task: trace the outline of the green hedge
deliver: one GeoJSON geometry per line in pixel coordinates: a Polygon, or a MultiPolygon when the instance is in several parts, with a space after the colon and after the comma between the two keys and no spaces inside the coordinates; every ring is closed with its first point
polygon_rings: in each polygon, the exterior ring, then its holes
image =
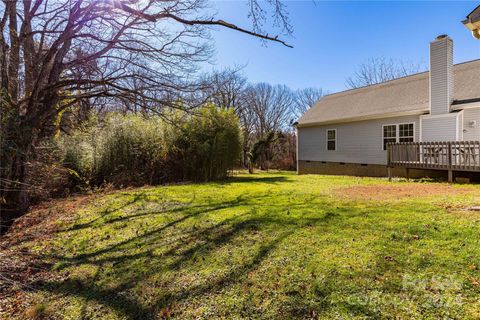
{"type": "Polygon", "coordinates": [[[71,170],[73,182],[99,185],[106,182],[118,185],[132,185],[155,184],[176,181],[207,181],[225,178],[239,159],[242,145],[241,134],[238,119],[232,111],[208,106],[198,109],[195,115],[177,112],[168,115],[169,122],[157,116],[147,117],[136,115],[123,116],[116,114],[111,115],[101,121],[95,119],[89,124],[69,134],[59,138],[59,143],[64,153],[64,165],[71,170]]]}
{"type": "Polygon", "coordinates": [[[242,136],[237,116],[233,113],[233,109],[227,110],[220,110],[210,106],[202,109],[200,115],[191,118],[183,124],[180,130],[181,134],[176,136],[173,146],[180,156],[180,163],[182,163],[183,179],[199,181],[206,181],[225,178],[227,176],[228,170],[238,163],[242,149],[242,136]]]}

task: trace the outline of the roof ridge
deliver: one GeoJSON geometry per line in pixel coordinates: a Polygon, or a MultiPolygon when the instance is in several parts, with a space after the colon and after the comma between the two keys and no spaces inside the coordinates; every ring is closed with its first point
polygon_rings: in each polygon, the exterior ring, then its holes
{"type": "MultiPolygon", "coordinates": [[[[321,98],[347,93],[358,90],[370,88],[377,86],[385,85],[385,84],[412,77],[421,75],[430,71],[428,70],[420,72],[419,72],[409,75],[400,77],[382,82],[368,85],[356,88],[347,89],[345,90],[326,94],[321,98]]],[[[480,57],[479,59],[475,59],[458,63],[453,65],[454,67],[469,63],[478,62],[480,61],[480,57]]]]}
{"type": "MultiPolygon", "coordinates": [[[[425,110],[429,108],[429,82],[428,71],[373,85],[327,95],[321,99],[299,119],[300,125],[311,123],[336,122],[352,118],[369,117],[373,114],[397,115],[425,110]]],[[[469,101],[473,99],[480,99],[480,86],[477,81],[480,77],[480,59],[455,64],[454,70],[455,76],[454,82],[455,88],[454,99],[458,101],[469,101]]]]}

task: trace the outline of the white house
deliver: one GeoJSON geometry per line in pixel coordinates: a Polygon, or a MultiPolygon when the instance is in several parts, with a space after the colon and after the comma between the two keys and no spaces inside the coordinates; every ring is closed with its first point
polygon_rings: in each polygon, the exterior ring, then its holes
{"type": "Polygon", "coordinates": [[[332,94],[323,97],[299,119],[297,126],[298,138],[297,167],[299,173],[323,173],[380,176],[387,175],[387,167],[394,167],[394,174],[403,175],[411,168],[418,175],[425,175],[418,169],[457,171],[480,171],[480,60],[453,65],[453,41],[443,34],[430,43],[430,71],[417,74],[373,85],[332,94]]]}

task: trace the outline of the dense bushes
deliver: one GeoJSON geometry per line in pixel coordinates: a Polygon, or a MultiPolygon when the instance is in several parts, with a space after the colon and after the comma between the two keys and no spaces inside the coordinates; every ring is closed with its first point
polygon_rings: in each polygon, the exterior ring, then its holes
{"type": "Polygon", "coordinates": [[[213,107],[208,107],[201,110],[200,116],[190,118],[180,129],[179,134],[175,135],[173,146],[180,158],[182,166],[183,179],[189,179],[197,181],[208,181],[208,180],[225,178],[229,169],[230,169],[238,162],[242,149],[241,132],[239,127],[237,118],[232,110],[228,111],[220,111],[213,107]]]}
{"type": "Polygon", "coordinates": [[[94,157],[97,164],[95,168],[94,175],[95,182],[99,184],[104,181],[111,182],[118,185],[133,184],[154,184],[160,182],[165,174],[164,170],[169,141],[164,140],[165,123],[157,117],[146,119],[139,116],[130,116],[126,117],[116,117],[110,120],[103,129],[102,140],[99,144],[98,155],[98,159],[94,157]]]}
{"type": "Polygon", "coordinates": [[[249,162],[249,170],[252,174],[254,165],[262,170],[274,169],[287,170],[295,170],[296,166],[296,136],[291,132],[271,131],[259,138],[251,148],[248,154],[249,162]]]}
{"type": "Polygon", "coordinates": [[[61,148],[53,141],[46,140],[37,145],[35,149],[34,155],[30,161],[26,164],[26,169],[29,174],[26,180],[27,188],[31,201],[36,202],[53,197],[64,196],[68,195],[69,191],[70,173],[68,169],[62,165],[62,160],[63,154],[61,148]]]}
{"type": "Polygon", "coordinates": [[[112,115],[101,121],[95,120],[69,135],[59,138],[59,144],[64,152],[64,165],[72,171],[72,183],[76,185],[112,183],[116,185],[131,185],[154,184],[165,182],[190,180],[191,181],[206,181],[225,178],[230,170],[238,161],[241,149],[241,134],[237,117],[230,111],[209,106],[202,108],[196,116],[177,112],[168,116],[176,120],[168,122],[157,116],[147,118],[136,115],[123,116],[119,115],[112,115]]]}

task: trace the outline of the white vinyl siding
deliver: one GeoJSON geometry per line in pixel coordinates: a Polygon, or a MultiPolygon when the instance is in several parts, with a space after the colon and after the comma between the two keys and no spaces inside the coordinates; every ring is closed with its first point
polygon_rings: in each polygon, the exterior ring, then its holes
{"type": "Polygon", "coordinates": [[[455,141],[460,139],[459,137],[458,118],[460,115],[460,113],[453,113],[449,114],[436,116],[422,116],[420,122],[421,120],[421,141],[431,142],[440,141],[455,141]]]}
{"type": "Polygon", "coordinates": [[[447,38],[433,41],[430,46],[430,101],[431,115],[447,114],[450,110],[450,106],[453,98],[453,89],[454,85],[453,80],[453,44],[451,39],[447,38]]]}
{"type": "Polygon", "coordinates": [[[463,127],[464,119],[464,112],[463,110],[459,112],[457,118],[457,132],[458,132],[457,136],[457,140],[463,141],[464,140],[464,134],[463,130],[464,126],[463,127]]]}
{"type": "Polygon", "coordinates": [[[480,108],[473,108],[469,109],[463,109],[463,140],[470,141],[476,141],[480,140],[480,108]]]}
{"type": "MultiPolygon", "coordinates": [[[[383,136],[382,132],[384,124],[395,124],[414,123],[417,129],[419,125],[419,116],[403,116],[383,119],[368,120],[337,124],[335,125],[336,133],[336,152],[327,151],[327,144],[326,133],[328,129],[332,129],[332,125],[317,126],[298,128],[298,159],[301,160],[355,163],[376,164],[386,164],[387,154],[383,149],[383,136]]],[[[418,131],[420,130],[415,130],[415,141],[419,140],[418,131]]]]}

